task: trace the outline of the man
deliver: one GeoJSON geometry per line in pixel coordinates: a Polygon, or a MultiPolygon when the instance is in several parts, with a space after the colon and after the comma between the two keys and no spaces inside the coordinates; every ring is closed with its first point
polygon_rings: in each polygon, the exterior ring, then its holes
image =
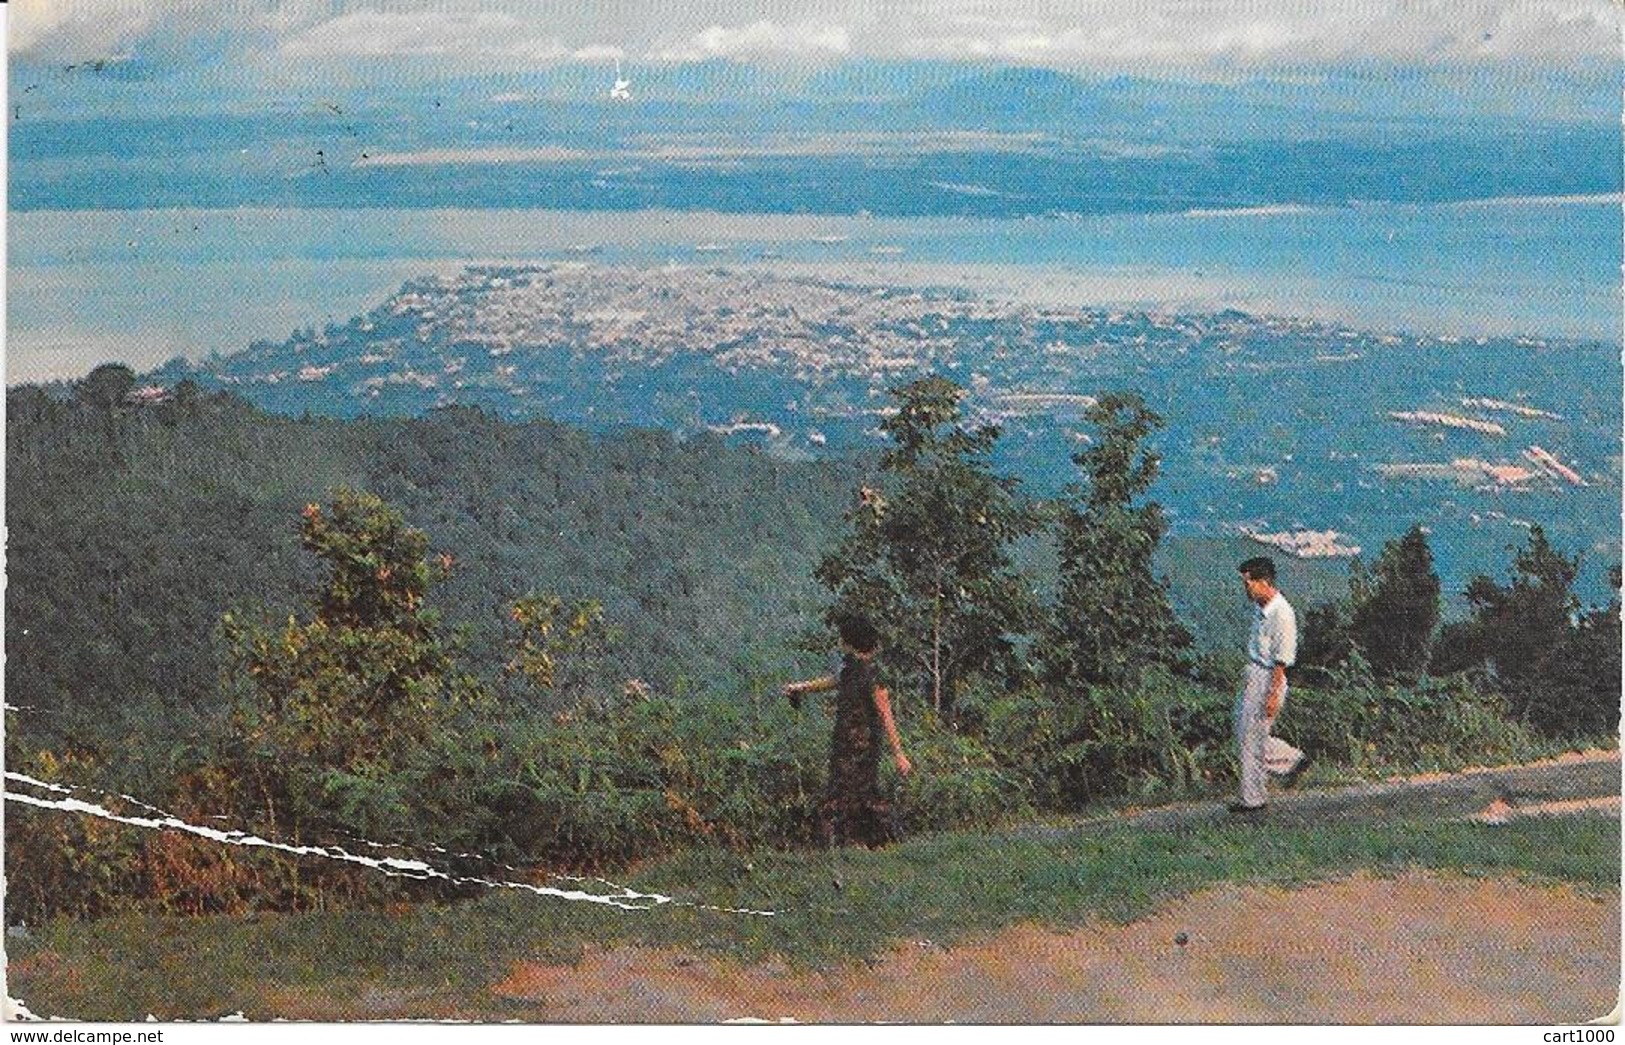
{"type": "Polygon", "coordinates": [[[1240,799],[1228,807],[1233,814],[1256,814],[1267,808],[1266,773],[1281,775],[1290,787],[1311,761],[1305,753],[1269,734],[1284,704],[1287,690],[1286,671],[1296,660],[1297,630],[1294,610],[1277,588],[1274,562],[1268,557],[1255,557],[1241,563],[1239,569],[1247,596],[1257,610],[1247,650],[1248,660],[1234,712],[1234,729],[1240,766],[1240,799]]]}
{"type": "Polygon", "coordinates": [[[826,796],[820,808],[821,831],[827,845],[861,844],[872,848],[893,840],[896,833],[889,804],[881,795],[877,776],[881,731],[888,738],[898,772],[906,777],[913,769],[902,749],[886,689],[878,685],[873,661],[879,647],[879,635],[871,621],[854,615],[838,621],[843,657],[839,674],[784,685],[783,693],[798,708],[803,694],[837,690],[837,695],[826,796]]]}

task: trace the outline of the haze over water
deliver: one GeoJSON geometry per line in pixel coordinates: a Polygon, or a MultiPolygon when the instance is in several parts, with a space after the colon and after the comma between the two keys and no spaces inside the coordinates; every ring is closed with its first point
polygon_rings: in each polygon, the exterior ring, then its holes
{"type": "Polygon", "coordinates": [[[405,279],[479,263],[523,264],[567,260],[594,264],[764,266],[867,282],[967,287],[997,299],[1183,311],[1240,310],[1336,320],[1371,330],[1466,336],[1505,334],[1619,341],[1621,222],[1617,195],[1436,205],[1382,204],[1042,218],[863,218],[666,211],[618,212],[404,209],[272,209],[19,212],[11,216],[7,383],[77,376],[113,357],[143,369],[172,357],[234,352],[256,339],[280,340],[298,327],[343,321],[375,305],[405,279]]]}

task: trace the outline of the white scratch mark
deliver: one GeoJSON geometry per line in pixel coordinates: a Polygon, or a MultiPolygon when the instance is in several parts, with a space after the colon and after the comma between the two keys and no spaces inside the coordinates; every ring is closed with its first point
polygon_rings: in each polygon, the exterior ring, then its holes
{"type": "MultiPolygon", "coordinates": [[[[312,856],[364,866],[393,877],[443,881],[459,885],[479,885],[489,888],[519,890],[572,901],[592,903],[624,910],[646,910],[669,905],[727,913],[772,917],[775,911],[700,904],[657,893],[643,893],[601,878],[591,879],[554,875],[557,879],[580,882],[597,881],[617,890],[613,895],[474,876],[454,875],[438,869],[423,860],[395,857],[375,858],[351,853],[339,846],[294,845],[235,830],[228,831],[194,824],[127,796],[118,796],[159,815],[154,818],[116,813],[102,805],[72,797],[46,799],[7,789],[2,793],[6,799],[37,807],[85,814],[133,826],[157,830],[174,830],[231,845],[267,848],[301,856],[312,856]]],[[[12,771],[5,771],[5,779],[69,796],[74,789],[46,782],[12,771]]]]}
{"type": "MultiPolygon", "coordinates": [[[[157,814],[165,819],[178,821],[182,819],[176,814],[121,792],[113,792],[84,785],[64,786],[40,780],[19,772],[7,771],[4,775],[9,779],[62,794],[70,794],[76,791],[93,793],[120,799],[157,814]]],[[[483,854],[451,851],[442,846],[431,843],[425,847],[438,854],[454,857],[478,860],[513,873],[522,873],[522,869],[509,864],[495,861],[483,854]]],[[[584,877],[550,872],[545,872],[550,879],[580,883],[597,883],[623,894],[632,892],[627,886],[599,876],[584,877]]],[[[775,912],[722,907],[672,900],[672,904],[727,913],[745,913],[771,915],[775,912]]],[[[376,849],[391,849],[410,852],[410,847],[400,843],[381,843],[349,835],[349,840],[376,849]]],[[[456,879],[461,885],[484,880],[464,877],[456,879]]],[[[225,820],[230,818],[222,815],[211,815],[210,819],[225,820]]],[[[246,835],[246,831],[227,832],[236,835],[246,835]]]]}
{"type": "Polygon", "coordinates": [[[65,794],[70,793],[72,789],[67,787],[39,780],[18,772],[5,771],[5,778],[55,792],[65,794]]]}
{"type": "MultiPolygon", "coordinates": [[[[68,794],[77,791],[87,791],[119,799],[167,818],[181,819],[173,813],[124,793],[82,786],[67,787],[47,782],[19,773],[6,771],[6,778],[35,787],[46,789],[59,793],[68,794]]],[[[231,818],[221,815],[210,815],[209,819],[224,820],[231,818]]]]}
{"type": "Polygon", "coordinates": [[[30,1011],[22,1000],[8,995],[5,997],[4,1016],[6,1021],[29,1022],[37,1022],[58,1021],[65,1018],[53,1016],[42,1017],[30,1011]]]}

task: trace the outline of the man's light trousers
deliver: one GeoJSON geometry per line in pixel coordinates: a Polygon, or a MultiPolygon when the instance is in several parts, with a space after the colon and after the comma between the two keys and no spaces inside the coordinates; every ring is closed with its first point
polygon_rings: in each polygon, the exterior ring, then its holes
{"type": "MultiPolygon", "coordinates": [[[[1304,752],[1269,734],[1275,720],[1264,717],[1273,670],[1249,662],[1235,707],[1233,724],[1240,766],[1240,803],[1251,806],[1262,805],[1267,801],[1266,773],[1281,775],[1290,771],[1303,757],[1304,752]]],[[[1284,710],[1286,693],[1283,687],[1282,706],[1284,710]]]]}

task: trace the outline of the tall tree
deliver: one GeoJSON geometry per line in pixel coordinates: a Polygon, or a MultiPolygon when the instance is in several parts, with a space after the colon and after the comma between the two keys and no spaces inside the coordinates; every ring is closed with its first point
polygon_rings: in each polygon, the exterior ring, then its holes
{"type": "Polygon", "coordinates": [[[108,363],[97,366],[74,386],[74,396],[80,402],[100,412],[107,413],[116,409],[135,386],[135,374],[129,366],[117,363],[108,363]]]}
{"type": "Polygon", "coordinates": [[[1620,687],[1617,657],[1598,654],[1612,635],[1617,635],[1617,602],[1606,609],[1583,615],[1572,587],[1579,574],[1579,557],[1565,555],[1552,547],[1540,526],[1534,526],[1513,559],[1510,583],[1504,585],[1482,575],[1471,580],[1465,593],[1474,610],[1472,618],[1445,628],[1435,654],[1435,670],[1443,672],[1473,667],[1486,668],[1493,683],[1508,697],[1517,716],[1551,735],[1569,735],[1591,731],[1611,731],[1616,722],[1620,687]]]}
{"type": "Polygon", "coordinates": [[[1589,610],[1580,616],[1566,656],[1562,659],[1554,680],[1559,690],[1570,694],[1561,714],[1561,731],[1592,736],[1619,733],[1622,669],[1621,591],[1621,568],[1617,565],[1609,571],[1613,594],[1606,606],[1589,610]]]}
{"type": "Polygon", "coordinates": [[[1425,672],[1441,613],[1440,597],[1441,587],[1424,529],[1417,524],[1401,537],[1385,544],[1370,572],[1356,571],[1351,577],[1352,610],[1351,637],[1380,679],[1413,678],[1425,672]]]}
{"type": "Polygon", "coordinates": [[[419,824],[404,813],[409,781],[400,770],[437,740],[458,707],[478,697],[478,686],[457,670],[436,617],[423,603],[436,571],[450,569],[449,557],[431,566],[426,535],[374,495],[342,489],[327,510],[314,503],[305,506],[301,524],[301,542],[326,568],[325,581],[314,599],[314,615],[302,622],[291,616],[282,628],[268,629],[228,614],[223,622],[234,676],[245,684],[250,698],[240,725],[254,752],[259,791],[271,796],[291,826],[318,825],[397,833],[419,824]]]}
{"type": "Polygon", "coordinates": [[[886,639],[886,660],[916,680],[938,713],[951,718],[957,689],[968,675],[1009,664],[1013,637],[1029,624],[1034,609],[1030,593],[1010,566],[1009,543],[1030,529],[1030,516],[1015,498],[1016,481],[993,473],[988,459],[1000,433],[996,425],[967,425],[961,409],[966,390],[943,376],[929,376],[890,390],[898,411],[880,426],[893,442],[880,461],[888,478],[886,491],[864,488],[848,517],[853,529],[839,547],[820,564],[815,575],[836,595],[836,612],[861,612],[874,620],[886,639]]]}
{"type": "Polygon", "coordinates": [[[116,462],[121,460],[118,420],[119,408],[135,385],[135,373],[125,364],[109,363],[98,366],[73,386],[74,399],[100,418],[103,439],[108,449],[112,451],[116,462]]]}
{"type": "Polygon", "coordinates": [[[1153,556],[1168,527],[1158,503],[1139,501],[1155,481],[1161,457],[1145,443],[1163,422],[1135,393],[1111,393],[1090,407],[1087,416],[1095,430],[1092,442],[1072,457],[1083,473],[1083,481],[1070,490],[1075,502],[1062,507],[1059,582],[1047,667],[1052,680],[1072,687],[1122,682],[1145,665],[1176,663],[1191,637],[1176,618],[1169,599],[1167,582],[1153,573],[1153,556]]]}

